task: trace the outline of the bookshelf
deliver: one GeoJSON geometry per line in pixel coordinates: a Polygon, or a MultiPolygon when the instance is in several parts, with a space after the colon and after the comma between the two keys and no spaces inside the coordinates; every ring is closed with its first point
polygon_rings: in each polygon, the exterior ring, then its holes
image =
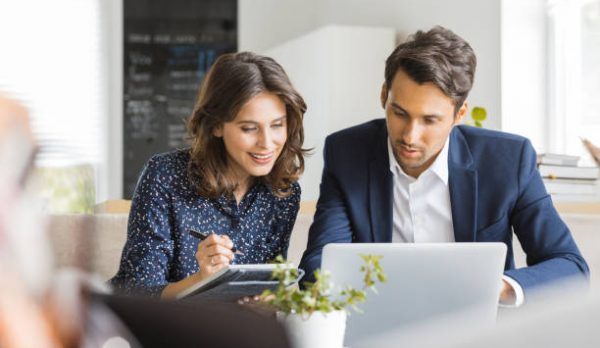
{"type": "Polygon", "coordinates": [[[600,169],[595,164],[585,163],[580,163],[580,156],[548,153],[538,155],[538,169],[547,191],[551,195],[554,202],[569,205],[564,209],[573,210],[578,204],[595,203],[600,204],[600,169]]]}

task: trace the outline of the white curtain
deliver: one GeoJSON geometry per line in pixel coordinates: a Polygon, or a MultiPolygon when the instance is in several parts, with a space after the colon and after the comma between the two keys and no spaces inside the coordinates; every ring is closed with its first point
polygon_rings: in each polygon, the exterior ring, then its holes
{"type": "Polygon", "coordinates": [[[587,138],[596,144],[600,144],[600,0],[548,0],[548,51],[549,63],[548,114],[550,129],[549,151],[553,152],[580,155],[589,163],[593,163],[590,156],[582,145],[579,137],[587,138]]]}

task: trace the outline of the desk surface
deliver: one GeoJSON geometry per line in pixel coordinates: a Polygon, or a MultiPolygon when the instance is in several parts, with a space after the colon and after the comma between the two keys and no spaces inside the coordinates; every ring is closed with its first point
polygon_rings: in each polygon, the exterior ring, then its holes
{"type": "Polygon", "coordinates": [[[600,214],[600,202],[553,202],[556,208],[560,214],[570,213],[573,214],[600,214]]]}

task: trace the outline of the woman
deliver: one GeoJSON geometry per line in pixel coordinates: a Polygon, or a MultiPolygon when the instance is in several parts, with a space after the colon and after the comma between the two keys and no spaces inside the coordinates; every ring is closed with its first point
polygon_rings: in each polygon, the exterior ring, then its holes
{"type": "Polygon", "coordinates": [[[127,293],[139,293],[170,298],[190,285],[211,275],[229,264],[265,263],[279,254],[286,254],[291,231],[299,208],[300,188],[296,182],[304,167],[303,130],[302,121],[306,106],[301,96],[296,92],[282,68],[273,59],[247,52],[221,55],[215,62],[202,85],[194,111],[188,122],[188,132],[192,142],[191,148],[153,156],[146,165],[136,187],[129,217],[128,235],[118,273],[110,282],[120,291],[127,293]],[[202,242],[188,234],[191,229],[212,234],[202,242]],[[244,255],[234,255],[231,250],[234,245],[244,255]]]}

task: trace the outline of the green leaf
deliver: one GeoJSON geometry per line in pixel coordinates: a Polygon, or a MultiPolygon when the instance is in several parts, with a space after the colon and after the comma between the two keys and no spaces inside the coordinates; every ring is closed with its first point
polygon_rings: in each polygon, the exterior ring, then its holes
{"type": "MultiPolygon", "coordinates": [[[[472,109],[471,114],[472,119],[476,121],[476,125],[477,125],[477,121],[482,122],[480,121],[485,121],[487,117],[487,112],[485,108],[477,106],[472,109]]],[[[480,127],[482,126],[477,126],[480,127]]]]}
{"type": "Polygon", "coordinates": [[[377,281],[383,282],[387,279],[380,262],[382,255],[360,255],[364,263],[360,269],[364,274],[362,290],[347,286],[339,294],[334,301],[331,295],[332,285],[330,279],[330,273],[319,270],[314,271],[315,283],[305,282],[303,291],[296,286],[286,286],[297,278],[297,270],[290,267],[289,263],[279,255],[274,261],[277,265],[271,277],[279,282],[274,292],[265,290],[261,296],[261,301],[277,310],[286,313],[297,313],[301,315],[308,316],[317,311],[328,313],[334,310],[342,310],[348,307],[360,312],[356,305],[366,300],[367,295],[366,290],[370,288],[376,293],[374,286],[377,281]]]}

